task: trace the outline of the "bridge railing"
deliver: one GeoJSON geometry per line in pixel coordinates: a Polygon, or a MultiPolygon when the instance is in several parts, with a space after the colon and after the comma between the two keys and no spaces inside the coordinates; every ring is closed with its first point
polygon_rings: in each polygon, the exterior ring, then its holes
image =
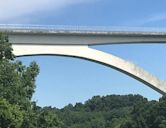
{"type": "Polygon", "coordinates": [[[0,31],[16,31],[20,30],[25,31],[43,31],[54,32],[58,31],[75,32],[156,32],[166,32],[166,28],[160,28],[144,27],[133,27],[117,26],[79,26],[63,25],[35,25],[27,24],[29,25],[19,24],[0,24],[0,31]]]}

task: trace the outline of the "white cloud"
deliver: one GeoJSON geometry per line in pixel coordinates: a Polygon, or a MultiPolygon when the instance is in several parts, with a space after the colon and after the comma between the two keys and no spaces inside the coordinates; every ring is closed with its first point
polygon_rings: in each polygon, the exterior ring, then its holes
{"type": "Polygon", "coordinates": [[[24,16],[28,14],[34,13],[40,11],[48,10],[49,9],[54,8],[54,10],[58,10],[63,8],[64,7],[74,4],[77,4],[82,2],[95,1],[93,0],[25,0],[0,0],[0,21],[8,21],[10,19],[15,18],[20,16],[24,16]]]}
{"type": "Polygon", "coordinates": [[[128,23],[128,21],[123,23],[126,25],[130,25],[135,26],[133,25],[138,26],[145,26],[149,24],[153,25],[154,23],[154,25],[159,24],[164,21],[166,21],[166,13],[155,13],[157,14],[152,14],[148,16],[144,17],[140,19],[130,20],[128,23]]]}
{"type": "Polygon", "coordinates": [[[137,24],[144,25],[151,23],[154,23],[166,20],[166,13],[161,13],[157,14],[154,14],[142,19],[137,21],[139,23],[137,24]]]}

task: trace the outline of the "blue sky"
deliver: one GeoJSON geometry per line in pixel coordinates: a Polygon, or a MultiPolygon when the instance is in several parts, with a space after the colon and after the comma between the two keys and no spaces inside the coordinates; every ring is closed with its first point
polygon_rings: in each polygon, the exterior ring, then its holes
{"type": "Polygon", "coordinates": [[[107,26],[105,25],[112,26],[149,26],[158,27],[165,26],[166,15],[165,14],[166,11],[165,7],[166,1],[162,0],[123,0],[66,0],[30,0],[26,1],[18,0],[6,0],[1,2],[0,7],[0,23],[8,23],[41,24],[60,24],[65,25],[63,24],[72,25],[96,25],[107,26]]]}
{"type": "MultiPolygon", "coordinates": [[[[166,28],[166,7],[165,9],[166,1],[164,0],[99,0],[31,0],[27,1],[17,0],[6,0],[0,3],[0,24],[33,24],[56,25],[70,25],[93,26],[119,26],[142,27],[149,27],[166,28]]],[[[139,82],[123,74],[104,66],[83,60],[62,57],[48,56],[47,57],[42,56],[38,57],[30,57],[18,58],[26,64],[34,60],[40,65],[40,74],[37,79],[37,88],[33,99],[37,101],[38,105],[44,106],[49,105],[61,107],[70,103],[83,102],[95,95],[124,94],[140,94],[150,99],[158,99],[161,95],[139,82]]],[[[166,64],[165,56],[166,54],[166,45],[162,44],[158,45],[154,44],[138,45],[116,45],[94,46],[92,47],[100,50],[119,56],[136,64],[154,74],[162,80],[166,81],[166,71],[164,68],[166,64]]]]}

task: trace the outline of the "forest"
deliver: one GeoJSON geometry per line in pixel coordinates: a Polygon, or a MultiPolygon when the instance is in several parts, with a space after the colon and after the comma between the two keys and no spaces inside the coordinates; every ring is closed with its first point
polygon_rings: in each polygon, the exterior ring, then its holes
{"type": "Polygon", "coordinates": [[[83,103],[76,103],[75,105],[69,104],[63,108],[59,109],[55,107],[48,106],[44,107],[37,106],[36,101],[32,101],[32,97],[35,92],[36,84],[36,78],[40,71],[39,65],[35,62],[31,62],[28,66],[24,65],[21,61],[16,60],[14,55],[12,51],[13,51],[11,44],[10,44],[7,36],[3,34],[0,34],[0,128],[166,128],[166,96],[161,97],[158,101],[150,101],[146,98],[140,95],[115,95],[99,96],[95,96],[88,100],[83,103]]]}

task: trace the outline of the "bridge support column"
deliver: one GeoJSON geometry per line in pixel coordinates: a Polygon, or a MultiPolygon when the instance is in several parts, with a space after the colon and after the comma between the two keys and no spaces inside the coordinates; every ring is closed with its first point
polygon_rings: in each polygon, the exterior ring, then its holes
{"type": "Polygon", "coordinates": [[[89,46],[81,45],[13,45],[14,54],[19,57],[19,56],[23,56],[42,55],[51,55],[66,56],[80,58],[88,60],[99,63],[119,71],[134,78],[139,81],[150,87],[163,95],[166,94],[166,83],[162,81],[161,81],[156,77],[152,75],[146,71],[131,63],[116,56],[97,50],[87,47],[89,46]]]}

